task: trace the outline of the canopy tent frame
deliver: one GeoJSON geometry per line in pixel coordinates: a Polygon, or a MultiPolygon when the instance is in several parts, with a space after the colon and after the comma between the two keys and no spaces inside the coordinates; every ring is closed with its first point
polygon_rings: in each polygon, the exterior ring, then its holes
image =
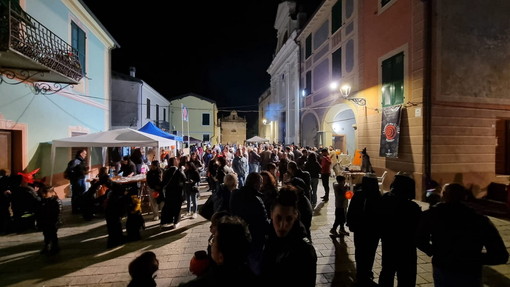
{"type": "Polygon", "coordinates": [[[53,179],[53,175],[55,166],[56,148],[83,147],[102,147],[103,165],[105,167],[106,153],[106,148],[111,147],[138,146],[151,147],[157,147],[156,154],[158,159],[160,155],[160,147],[171,146],[176,144],[175,140],[162,137],[129,128],[122,129],[118,129],[84,135],[54,140],[52,141],[51,152],[51,170],[50,185],[52,185],[53,179]]]}

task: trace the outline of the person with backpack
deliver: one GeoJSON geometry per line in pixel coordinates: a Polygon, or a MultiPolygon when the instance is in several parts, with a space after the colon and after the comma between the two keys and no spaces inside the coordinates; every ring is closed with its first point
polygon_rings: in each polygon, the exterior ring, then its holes
{"type": "Polygon", "coordinates": [[[81,196],[85,193],[86,189],[85,176],[88,172],[88,167],[86,163],[87,151],[86,149],[81,149],[76,152],[75,158],[68,163],[64,176],[70,181],[71,189],[71,198],[72,214],[80,214],[80,202],[81,196]]]}

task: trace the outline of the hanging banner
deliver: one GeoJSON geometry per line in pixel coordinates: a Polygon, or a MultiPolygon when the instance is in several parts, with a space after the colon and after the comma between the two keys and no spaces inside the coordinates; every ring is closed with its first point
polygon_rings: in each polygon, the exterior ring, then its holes
{"type": "Polygon", "coordinates": [[[382,110],[381,136],[380,147],[380,151],[379,156],[381,157],[398,158],[398,147],[399,145],[400,127],[402,105],[394,105],[396,106],[383,107],[382,110]]]}
{"type": "Polygon", "coordinates": [[[189,118],[187,107],[181,103],[182,111],[182,120],[188,122],[189,118]]]}

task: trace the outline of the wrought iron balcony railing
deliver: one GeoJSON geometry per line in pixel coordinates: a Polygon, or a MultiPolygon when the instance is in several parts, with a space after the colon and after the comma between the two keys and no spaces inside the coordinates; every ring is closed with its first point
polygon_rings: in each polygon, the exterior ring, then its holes
{"type": "Polygon", "coordinates": [[[83,75],[79,59],[77,50],[70,45],[24,11],[17,5],[9,1],[0,1],[0,73],[11,79],[17,78],[23,81],[28,81],[32,82],[41,81],[47,82],[77,84],[82,79],[83,75]]]}

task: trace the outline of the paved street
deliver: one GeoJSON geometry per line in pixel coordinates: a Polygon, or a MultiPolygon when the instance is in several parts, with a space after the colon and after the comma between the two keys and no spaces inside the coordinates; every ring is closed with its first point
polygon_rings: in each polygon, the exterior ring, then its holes
{"type": "MultiPolygon", "coordinates": [[[[194,277],[188,270],[189,262],[194,251],[206,248],[209,235],[209,223],[202,218],[182,220],[180,229],[161,231],[157,221],[151,221],[152,215],[146,215],[146,230],[142,232],[143,240],[128,243],[113,249],[106,249],[106,228],[104,219],[95,219],[90,222],[85,222],[78,216],[72,216],[66,198],[65,226],[58,231],[62,250],[57,256],[49,257],[38,254],[42,244],[42,233],[36,232],[21,234],[11,234],[0,237],[0,286],[126,286],[130,279],[127,271],[129,262],[143,251],[150,250],[157,254],[160,264],[157,279],[158,286],[175,286],[194,277]]],[[[330,238],[329,231],[334,220],[334,198],[327,203],[318,205],[312,224],[313,242],[318,254],[317,279],[317,286],[351,286],[355,273],[354,250],[352,235],[344,238],[330,238]]],[[[510,264],[485,267],[484,286],[510,286],[510,264]]],[[[419,251],[417,286],[424,287],[433,286],[430,259],[419,251]]],[[[510,221],[492,218],[505,240],[506,246],[510,248],[510,221]]],[[[379,247],[374,270],[379,275],[381,254],[379,247]]],[[[209,193],[202,193],[202,204],[209,193]]],[[[319,197],[323,195],[323,190],[320,186],[319,197]]]]}

